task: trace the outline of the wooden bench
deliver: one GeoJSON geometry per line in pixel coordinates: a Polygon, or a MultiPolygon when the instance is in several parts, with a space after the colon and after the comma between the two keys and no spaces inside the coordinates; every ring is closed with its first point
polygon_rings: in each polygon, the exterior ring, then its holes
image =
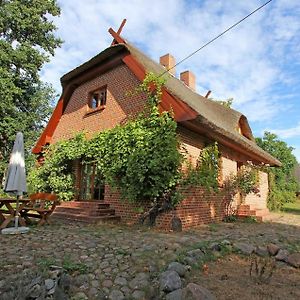
{"type": "Polygon", "coordinates": [[[38,221],[38,225],[50,224],[49,219],[50,216],[59,202],[56,195],[55,194],[45,193],[38,193],[34,194],[31,194],[29,198],[30,198],[31,201],[23,208],[21,212],[21,216],[25,219],[28,224],[32,223],[31,219],[29,218],[34,218],[41,219],[38,221]]]}

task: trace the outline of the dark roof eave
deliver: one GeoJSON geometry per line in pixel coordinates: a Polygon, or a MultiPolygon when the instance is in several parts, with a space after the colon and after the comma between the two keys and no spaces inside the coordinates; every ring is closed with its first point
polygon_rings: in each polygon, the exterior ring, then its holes
{"type": "Polygon", "coordinates": [[[215,126],[215,124],[213,124],[208,121],[203,119],[204,118],[200,116],[194,119],[187,122],[182,122],[183,125],[187,125],[189,127],[188,123],[194,124],[200,128],[202,127],[200,134],[204,134],[222,144],[225,146],[235,146],[236,151],[240,152],[247,156],[252,158],[254,160],[263,162],[265,164],[269,164],[270,166],[274,166],[278,167],[283,166],[281,162],[265,151],[258,146],[252,141],[243,136],[237,134],[235,135],[228,132],[224,133],[224,130],[215,126]]]}

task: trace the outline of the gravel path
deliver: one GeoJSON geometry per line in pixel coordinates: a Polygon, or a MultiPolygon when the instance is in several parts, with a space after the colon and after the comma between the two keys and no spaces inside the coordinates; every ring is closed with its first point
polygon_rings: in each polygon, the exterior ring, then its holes
{"type": "Polygon", "coordinates": [[[14,236],[0,235],[0,291],[1,299],[15,299],[10,296],[19,293],[28,278],[33,278],[39,274],[45,274],[51,265],[63,266],[70,275],[71,280],[69,293],[72,299],[145,299],[159,299],[157,276],[170,262],[175,260],[181,252],[202,241],[210,240],[251,241],[257,245],[265,245],[271,242],[290,248],[300,246],[300,216],[296,216],[296,222],[285,216],[276,216],[279,223],[251,224],[239,223],[228,224],[224,223],[205,226],[182,233],[167,233],[133,227],[110,225],[103,225],[91,226],[80,224],[72,224],[56,223],[50,226],[38,227],[33,227],[28,234],[14,236]]]}

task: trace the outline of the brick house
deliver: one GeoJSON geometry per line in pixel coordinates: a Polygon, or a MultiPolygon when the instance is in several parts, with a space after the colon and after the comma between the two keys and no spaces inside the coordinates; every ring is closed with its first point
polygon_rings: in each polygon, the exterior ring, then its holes
{"type": "MultiPolygon", "coordinates": [[[[118,124],[125,122],[128,117],[137,115],[143,108],[146,100],[144,95],[138,94],[128,96],[128,92],[134,90],[141,82],[149,71],[159,75],[175,65],[175,59],[169,54],[160,57],[160,63],[155,62],[122,38],[119,33],[109,30],[114,38],[112,45],[88,61],[68,73],[61,78],[63,92],[49,121],[33,150],[35,154],[41,153],[43,146],[47,144],[70,138],[75,134],[83,131],[91,135],[112,128],[118,124]]],[[[240,166],[249,160],[256,164],[264,163],[273,166],[280,166],[280,162],[257,146],[246,117],[239,112],[221,105],[200,95],[195,92],[195,77],[192,72],[187,71],[180,74],[180,79],[175,77],[175,69],[172,69],[163,91],[160,106],[161,111],[173,109],[175,119],[178,124],[178,135],[182,143],[188,151],[191,160],[195,162],[202,148],[216,140],[219,145],[221,156],[221,181],[231,174],[235,174],[240,166]]],[[[76,219],[97,220],[102,218],[97,212],[104,208],[107,213],[115,214],[127,222],[132,222],[138,218],[138,213],[135,206],[121,201],[117,192],[113,192],[104,182],[102,178],[97,178],[90,166],[83,165],[79,162],[74,162],[74,170],[76,174],[76,188],[78,192],[74,202],[67,203],[57,210],[56,214],[67,217],[72,214],[76,219]]],[[[221,194],[209,194],[201,188],[195,188],[184,191],[185,198],[175,210],[161,215],[157,220],[158,225],[165,228],[169,228],[171,219],[175,216],[180,217],[184,229],[185,228],[221,219],[224,215],[222,204],[225,196],[221,194]]],[[[260,196],[249,194],[239,209],[239,214],[262,216],[267,212],[266,203],[268,191],[268,178],[266,173],[259,172],[260,196]]],[[[240,204],[237,198],[236,205],[240,204]]]]}

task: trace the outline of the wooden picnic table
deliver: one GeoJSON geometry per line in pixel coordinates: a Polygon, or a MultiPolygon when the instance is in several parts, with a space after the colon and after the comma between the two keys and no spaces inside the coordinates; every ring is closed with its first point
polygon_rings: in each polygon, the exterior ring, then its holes
{"type": "Polygon", "coordinates": [[[19,199],[19,203],[18,212],[13,206],[17,201],[17,199],[0,198],[0,229],[6,228],[11,221],[14,219],[17,212],[19,216],[19,221],[22,226],[24,226],[27,224],[32,224],[31,218],[39,219],[37,225],[50,224],[49,218],[57,205],[59,204],[56,194],[44,193],[30,194],[30,199],[19,199]]]}
{"type": "Polygon", "coordinates": [[[59,204],[59,200],[58,200],[56,195],[52,193],[45,193],[41,192],[39,193],[31,194],[30,197],[30,203],[28,203],[22,208],[21,215],[26,221],[29,225],[30,224],[32,223],[30,219],[31,218],[36,218],[40,219],[37,225],[51,224],[50,223],[49,218],[57,205],[59,204]]]}
{"type": "Polygon", "coordinates": [[[19,205],[18,210],[12,206],[17,203],[17,199],[1,198],[0,199],[0,229],[3,229],[7,227],[10,222],[14,220],[16,213],[18,213],[19,214],[19,221],[22,226],[26,225],[25,219],[22,216],[21,218],[20,213],[24,208],[31,200],[29,199],[19,199],[19,205]]]}

